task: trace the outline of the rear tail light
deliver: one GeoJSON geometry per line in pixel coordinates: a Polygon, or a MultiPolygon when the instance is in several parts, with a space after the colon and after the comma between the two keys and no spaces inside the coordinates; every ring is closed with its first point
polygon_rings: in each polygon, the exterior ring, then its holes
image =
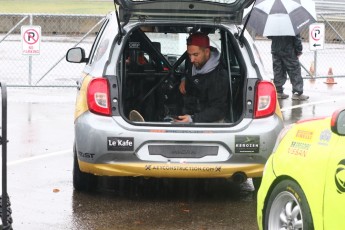
{"type": "Polygon", "coordinates": [[[255,105],[254,109],[255,107],[254,117],[257,118],[262,118],[270,116],[274,113],[276,109],[277,97],[275,87],[272,82],[266,81],[262,81],[257,84],[256,90],[255,105]]]}
{"type": "Polygon", "coordinates": [[[111,114],[110,104],[109,89],[109,84],[107,79],[103,78],[96,78],[91,80],[88,86],[87,95],[87,99],[89,110],[94,113],[102,115],[110,116],[111,114]]]}

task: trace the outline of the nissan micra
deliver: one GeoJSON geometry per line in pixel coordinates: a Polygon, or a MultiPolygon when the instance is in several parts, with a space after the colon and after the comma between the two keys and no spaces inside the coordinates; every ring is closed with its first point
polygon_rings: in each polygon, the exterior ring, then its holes
{"type": "MultiPolygon", "coordinates": [[[[177,0],[157,1],[117,0],[115,6],[119,8],[106,16],[88,55],[83,48],[75,47],[67,51],[66,58],[69,62],[86,64],[78,84],[75,113],[75,132],[73,182],[75,190],[87,190],[95,188],[98,176],[127,177],[184,178],[225,178],[241,183],[252,177],[255,187],[260,184],[264,166],[273,149],[275,141],[280,131],[284,127],[274,85],[263,70],[260,56],[251,37],[242,26],[243,10],[252,4],[252,0],[239,0],[195,1],[177,0]],[[227,110],[223,122],[176,122],[175,117],[183,112],[184,97],[179,90],[179,86],[184,77],[190,61],[186,43],[188,36],[196,31],[208,35],[211,46],[218,50],[226,71],[228,93],[223,95],[226,100],[227,110]]],[[[212,95],[202,95],[207,98],[212,95]]]]}

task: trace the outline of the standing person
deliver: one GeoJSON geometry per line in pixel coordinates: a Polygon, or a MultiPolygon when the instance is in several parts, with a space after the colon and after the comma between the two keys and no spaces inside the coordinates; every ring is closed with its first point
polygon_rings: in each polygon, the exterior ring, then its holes
{"type": "Polygon", "coordinates": [[[283,87],[286,82],[288,73],[292,86],[292,100],[306,100],[310,97],[303,94],[303,79],[301,75],[301,67],[299,62],[299,58],[302,53],[303,48],[301,40],[300,35],[294,36],[271,36],[267,37],[272,40],[271,50],[273,65],[274,83],[277,91],[278,99],[285,99],[289,97],[289,95],[283,92],[284,88],[283,87]]]}
{"type": "Polygon", "coordinates": [[[202,33],[198,32],[189,36],[187,40],[187,52],[189,56],[191,64],[187,69],[185,78],[181,82],[179,89],[184,96],[184,115],[177,116],[176,122],[222,122],[225,118],[228,106],[227,102],[229,86],[229,77],[220,60],[220,52],[215,48],[210,46],[209,37],[202,33]]]}

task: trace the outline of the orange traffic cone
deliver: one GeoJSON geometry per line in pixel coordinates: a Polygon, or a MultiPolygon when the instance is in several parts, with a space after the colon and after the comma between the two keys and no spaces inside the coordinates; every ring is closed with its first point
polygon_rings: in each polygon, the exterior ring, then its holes
{"type": "Polygon", "coordinates": [[[315,70],[314,61],[312,61],[310,67],[309,71],[310,77],[309,81],[312,83],[316,82],[315,81],[315,70]]]}
{"type": "Polygon", "coordinates": [[[327,81],[323,83],[330,84],[336,84],[336,83],[333,77],[333,71],[331,66],[328,71],[328,76],[326,80],[327,81]]]}

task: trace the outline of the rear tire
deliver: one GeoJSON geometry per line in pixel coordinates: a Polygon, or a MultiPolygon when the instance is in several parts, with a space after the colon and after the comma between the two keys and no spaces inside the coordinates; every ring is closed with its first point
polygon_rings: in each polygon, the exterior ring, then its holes
{"type": "Polygon", "coordinates": [[[269,197],[267,205],[264,210],[265,215],[264,218],[264,229],[272,230],[281,229],[286,229],[289,227],[294,226],[293,229],[314,230],[313,223],[310,208],[304,193],[300,187],[296,182],[289,180],[284,180],[276,184],[269,197]]]}
{"type": "Polygon", "coordinates": [[[82,172],[80,169],[78,161],[76,145],[74,143],[74,155],[73,174],[73,185],[75,190],[80,191],[92,191],[96,190],[97,186],[97,178],[95,175],[87,173],[82,172]]]}
{"type": "MultiPolygon", "coordinates": [[[[12,226],[13,220],[11,216],[12,212],[11,208],[11,204],[8,195],[7,198],[8,196],[7,203],[7,226],[5,226],[5,223],[1,223],[3,224],[3,228],[1,229],[8,230],[12,230],[12,226]]],[[[0,218],[2,219],[3,214],[2,211],[2,196],[0,196],[0,218]]]]}

